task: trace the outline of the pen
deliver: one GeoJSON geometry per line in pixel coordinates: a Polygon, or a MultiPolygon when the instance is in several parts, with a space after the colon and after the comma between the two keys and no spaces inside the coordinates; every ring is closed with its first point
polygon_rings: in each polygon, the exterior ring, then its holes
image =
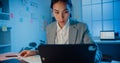
{"type": "Polygon", "coordinates": [[[19,57],[16,55],[8,55],[5,57],[19,57]]]}

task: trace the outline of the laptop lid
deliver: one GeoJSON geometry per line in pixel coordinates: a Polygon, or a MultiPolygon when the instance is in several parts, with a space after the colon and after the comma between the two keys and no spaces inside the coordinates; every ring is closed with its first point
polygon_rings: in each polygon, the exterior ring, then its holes
{"type": "Polygon", "coordinates": [[[39,50],[42,62],[43,63],[81,63],[79,62],[86,63],[94,63],[96,48],[97,47],[93,44],[77,44],[75,45],[43,45],[39,46],[38,50],[39,48],[39,50]]]}

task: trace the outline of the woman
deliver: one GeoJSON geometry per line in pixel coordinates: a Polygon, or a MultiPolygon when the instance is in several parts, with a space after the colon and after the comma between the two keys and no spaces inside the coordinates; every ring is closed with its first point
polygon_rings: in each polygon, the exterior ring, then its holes
{"type": "MultiPolygon", "coordinates": [[[[51,24],[47,27],[47,44],[94,44],[94,43],[89,34],[89,32],[86,24],[76,21],[70,19],[71,15],[71,11],[72,5],[70,0],[52,0],[51,3],[51,8],[54,16],[56,20],[56,21],[51,24]]],[[[36,51],[32,51],[26,50],[20,53],[20,55],[24,57],[25,57],[38,54],[38,53],[37,49],[36,51]]]]}

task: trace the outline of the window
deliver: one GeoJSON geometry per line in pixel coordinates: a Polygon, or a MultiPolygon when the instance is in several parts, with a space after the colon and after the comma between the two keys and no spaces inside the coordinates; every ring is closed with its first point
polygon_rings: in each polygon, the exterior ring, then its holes
{"type": "Polygon", "coordinates": [[[120,4],[120,0],[82,0],[82,13],[83,11],[82,15],[83,19],[82,17],[83,22],[87,23],[88,27],[89,27],[90,31],[94,37],[98,36],[96,37],[100,36],[100,31],[111,30],[115,30],[115,32],[119,32],[120,35],[120,25],[119,27],[120,19],[120,7],[119,9],[120,4]]]}

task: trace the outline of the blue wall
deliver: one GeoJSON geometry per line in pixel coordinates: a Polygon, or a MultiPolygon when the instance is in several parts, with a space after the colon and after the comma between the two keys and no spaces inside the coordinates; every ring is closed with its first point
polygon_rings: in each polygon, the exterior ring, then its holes
{"type": "Polygon", "coordinates": [[[11,17],[9,23],[6,24],[11,27],[12,27],[11,32],[11,39],[12,51],[15,52],[19,52],[22,47],[24,47],[29,46],[27,45],[31,42],[36,42],[38,45],[40,42],[40,40],[46,41],[45,29],[48,23],[49,25],[51,18],[51,14],[49,6],[50,4],[50,0],[49,1],[47,0],[10,0],[9,3],[10,1],[9,5],[10,3],[10,16],[11,14],[13,15],[9,17],[11,17]]]}

